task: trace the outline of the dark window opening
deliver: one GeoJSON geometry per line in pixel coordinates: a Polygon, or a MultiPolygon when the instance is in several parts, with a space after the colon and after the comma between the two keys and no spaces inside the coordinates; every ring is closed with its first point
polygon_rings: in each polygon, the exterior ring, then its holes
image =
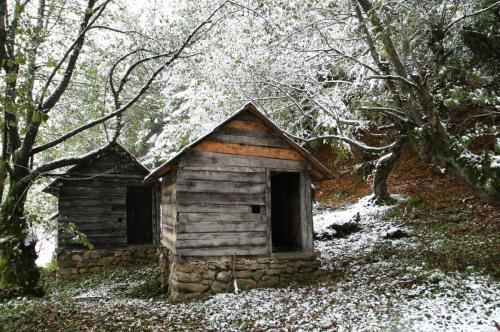
{"type": "Polygon", "coordinates": [[[152,225],[152,187],[129,186],[131,187],[127,187],[126,201],[127,219],[127,244],[149,244],[153,242],[152,225]]]}
{"type": "Polygon", "coordinates": [[[272,252],[281,252],[298,251],[302,249],[301,226],[300,188],[300,173],[284,172],[271,173],[271,198],[272,252]]]}
{"type": "Polygon", "coordinates": [[[118,222],[122,223],[121,222],[123,221],[122,217],[118,217],[118,222]]]}
{"type": "Polygon", "coordinates": [[[251,212],[256,214],[260,213],[260,206],[258,205],[252,205],[251,208],[251,212]]]}

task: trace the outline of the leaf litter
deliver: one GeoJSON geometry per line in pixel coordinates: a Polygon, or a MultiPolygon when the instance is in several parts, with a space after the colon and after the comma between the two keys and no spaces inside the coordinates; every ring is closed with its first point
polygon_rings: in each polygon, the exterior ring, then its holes
{"type": "Polygon", "coordinates": [[[75,327],[80,330],[167,331],[219,330],[228,331],[325,331],[496,331],[495,322],[500,322],[500,283],[487,276],[474,272],[468,274],[445,273],[393,255],[380,255],[377,251],[378,246],[412,248],[418,240],[411,236],[398,239],[387,238],[386,235],[397,230],[411,235],[411,231],[383,217],[390,207],[370,205],[370,197],[364,197],[354,204],[334,210],[315,207],[314,230],[320,237],[331,230],[333,225],[341,225],[355,221],[359,226],[359,230],[341,238],[315,241],[315,246],[321,254],[322,268],[329,277],[306,284],[293,284],[286,287],[273,289],[260,289],[212,295],[208,298],[174,304],[161,295],[150,298],[132,296],[134,288],[140,288],[158,274],[155,266],[139,267],[99,282],[84,282],[76,287],[67,287],[64,292],[54,292],[43,299],[16,299],[0,305],[0,317],[15,327],[20,326],[29,329],[27,323],[40,330],[67,330],[75,327]],[[17,318],[11,316],[23,309],[28,315],[19,314],[17,318]],[[59,321],[52,316],[61,317],[59,321]],[[64,316],[59,315],[66,309],[64,316]]]}

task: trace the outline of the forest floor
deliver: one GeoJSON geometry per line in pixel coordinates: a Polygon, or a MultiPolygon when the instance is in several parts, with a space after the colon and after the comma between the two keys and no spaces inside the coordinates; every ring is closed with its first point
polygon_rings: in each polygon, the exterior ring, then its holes
{"type": "Polygon", "coordinates": [[[499,331],[500,318],[500,208],[481,199],[450,176],[419,161],[411,151],[405,150],[389,180],[390,191],[400,194],[393,206],[374,207],[368,203],[369,186],[351,167],[355,161],[339,162],[340,158],[331,154],[331,149],[320,149],[316,156],[339,176],[336,180],[319,183],[316,192],[317,199],[327,205],[314,204],[315,246],[320,252],[324,277],[275,289],[258,289],[234,293],[211,295],[205,298],[181,303],[171,303],[165,294],[159,294],[158,271],[155,263],[110,269],[95,275],[57,284],[52,273],[45,273],[43,280],[48,294],[43,298],[19,298],[0,304],[0,331],[247,331],[287,330],[307,331],[499,331]]]}
{"type": "MultiPolygon", "coordinates": [[[[399,197],[395,206],[376,207],[369,205],[367,196],[355,203],[334,210],[315,204],[315,246],[321,253],[322,267],[326,275],[321,279],[275,289],[258,289],[227,294],[212,295],[207,298],[180,303],[171,303],[166,296],[158,293],[158,270],[154,263],[142,265],[110,269],[95,275],[64,283],[55,283],[51,275],[44,276],[48,293],[45,298],[18,298],[0,305],[1,331],[182,331],[206,330],[235,331],[243,330],[262,331],[266,330],[411,331],[495,331],[494,322],[500,322],[500,285],[496,271],[483,262],[498,258],[498,252],[493,251],[498,243],[479,244],[474,237],[461,245],[468,249],[457,254],[453,238],[445,234],[442,226],[431,228],[405,221],[409,215],[413,218],[424,208],[422,201],[411,197],[399,197]],[[462,268],[461,259],[467,259],[467,264],[462,268]]],[[[456,241],[464,241],[457,236],[456,241]]]]}

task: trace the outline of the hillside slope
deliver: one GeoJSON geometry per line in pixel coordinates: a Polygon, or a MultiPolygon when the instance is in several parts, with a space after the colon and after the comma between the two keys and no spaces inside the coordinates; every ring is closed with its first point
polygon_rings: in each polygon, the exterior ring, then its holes
{"type": "MultiPolygon", "coordinates": [[[[479,197],[470,189],[458,182],[456,178],[434,166],[424,163],[410,147],[403,149],[402,154],[389,178],[388,185],[390,193],[404,196],[407,199],[388,212],[387,219],[396,219],[400,223],[410,226],[427,238],[427,242],[435,241],[442,242],[439,250],[426,251],[428,258],[447,270],[463,270],[470,266],[485,270],[496,278],[500,278],[500,270],[498,266],[500,259],[500,206],[479,197]]],[[[324,146],[315,151],[315,156],[339,177],[335,180],[317,183],[316,199],[329,207],[338,207],[353,202],[371,193],[370,184],[363,177],[362,171],[354,171],[352,166],[362,161],[362,156],[354,154],[354,158],[344,161],[337,157],[330,147],[324,146]]]]}

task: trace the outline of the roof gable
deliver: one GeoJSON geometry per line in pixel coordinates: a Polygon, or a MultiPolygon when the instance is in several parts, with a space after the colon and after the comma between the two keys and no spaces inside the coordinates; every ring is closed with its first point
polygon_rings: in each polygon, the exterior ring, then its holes
{"type": "Polygon", "coordinates": [[[254,105],[250,103],[221,123],[211,131],[185,147],[177,154],[152,172],[146,177],[144,181],[151,181],[156,180],[164,175],[174,168],[176,162],[186,153],[190,150],[194,150],[233,154],[238,154],[259,157],[269,157],[281,159],[296,160],[304,160],[310,164],[316,177],[320,179],[330,179],[334,177],[328,170],[306,150],[286,136],[281,129],[264,115],[256,109],[254,105]],[[247,137],[248,142],[241,142],[242,136],[238,136],[239,140],[237,144],[230,143],[230,137],[232,132],[250,129],[257,133],[257,137],[247,137]],[[259,139],[258,138],[260,132],[263,137],[267,137],[266,141],[268,146],[256,146],[250,141],[259,139]]]}
{"type": "Polygon", "coordinates": [[[96,178],[107,175],[126,174],[134,174],[143,176],[149,174],[150,170],[142,164],[139,160],[120,144],[118,142],[114,142],[111,146],[98,155],[90,159],[75,165],[68,169],[66,172],[46,186],[42,191],[47,193],[54,194],[57,190],[60,181],[64,180],[64,178],[69,178],[80,175],[89,176],[96,178]]]}
{"type": "Polygon", "coordinates": [[[135,173],[133,174],[143,173],[148,174],[150,171],[135,158],[131,153],[118,143],[112,146],[109,149],[95,157],[76,165],[66,172],[69,174],[99,174],[103,173],[110,174],[128,174],[135,173]]]}

